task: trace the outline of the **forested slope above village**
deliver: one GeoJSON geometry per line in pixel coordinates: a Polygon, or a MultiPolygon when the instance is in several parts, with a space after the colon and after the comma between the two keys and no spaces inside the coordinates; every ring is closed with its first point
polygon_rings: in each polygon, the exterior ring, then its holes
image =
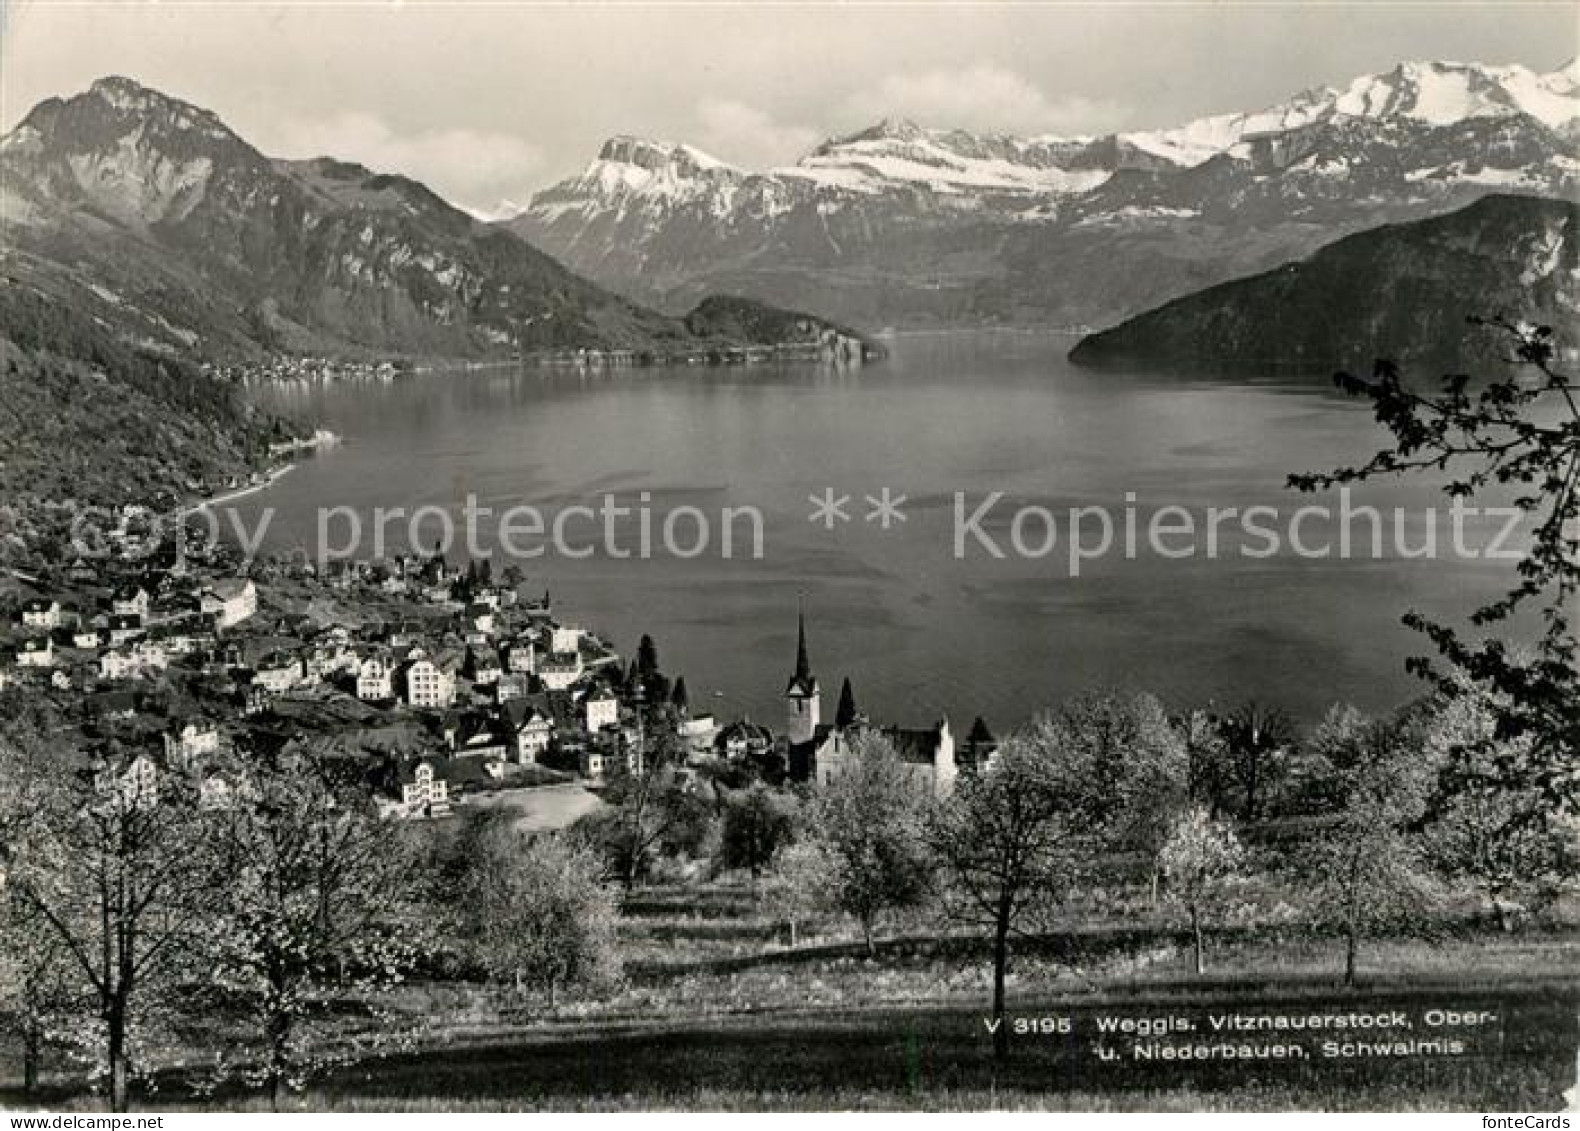
{"type": "Polygon", "coordinates": [[[63,306],[8,281],[0,291],[0,511],[4,535],[10,537],[40,503],[109,505],[131,501],[158,505],[214,491],[246,478],[267,462],[270,444],[293,440],[299,429],[293,424],[248,406],[237,392],[183,359],[138,351],[63,306]]]}

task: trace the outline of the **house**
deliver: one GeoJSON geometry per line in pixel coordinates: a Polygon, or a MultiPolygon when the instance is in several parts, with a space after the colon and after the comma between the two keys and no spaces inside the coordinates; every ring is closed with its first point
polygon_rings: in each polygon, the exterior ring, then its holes
{"type": "Polygon", "coordinates": [[[496,621],[494,609],[488,605],[480,602],[474,602],[466,608],[466,616],[468,624],[475,631],[485,635],[492,635],[496,630],[496,621]]]}
{"type": "Polygon", "coordinates": [[[94,789],[102,795],[118,791],[123,805],[138,806],[157,800],[162,767],[152,750],[142,750],[129,754],[115,752],[98,754],[91,768],[94,789]]]}
{"type": "Polygon", "coordinates": [[[530,675],[536,673],[536,648],[530,640],[523,638],[509,645],[506,655],[507,668],[510,672],[530,675]]]}
{"type": "Polygon", "coordinates": [[[359,672],[360,665],[355,656],[342,645],[331,641],[322,641],[307,651],[304,657],[304,666],[309,682],[318,683],[343,671],[359,672]]]}
{"type": "Polygon", "coordinates": [[[397,764],[396,782],[399,793],[399,802],[394,808],[397,815],[412,818],[429,818],[447,815],[450,811],[449,785],[440,771],[442,761],[432,756],[411,760],[403,760],[397,764]]]}
{"type": "Polygon", "coordinates": [[[588,731],[594,733],[617,724],[619,719],[619,700],[606,689],[599,689],[587,698],[584,703],[585,726],[588,731]]]}
{"type": "Polygon", "coordinates": [[[195,720],[173,727],[163,734],[164,749],[167,761],[180,765],[187,765],[195,759],[215,755],[219,746],[219,733],[217,727],[207,721],[195,720]]]}
{"type": "Polygon", "coordinates": [[[404,668],[403,679],[405,700],[409,706],[427,709],[441,709],[450,705],[454,697],[454,684],[449,674],[418,650],[414,659],[404,668]]]}
{"type": "Polygon", "coordinates": [[[517,738],[511,727],[500,717],[470,714],[463,717],[450,735],[450,744],[455,758],[471,758],[486,762],[507,762],[517,748],[517,738]]]}
{"type": "Polygon", "coordinates": [[[48,668],[55,666],[56,658],[53,640],[49,635],[26,638],[19,644],[15,662],[19,667],[48,668]]]}
{"type": "Polygon", "coordinates": [[[214,616],[220,629],[229,628],[251,617],[257,612],[258,600],[256,587],[252,580],[244,578],[216,579],[201,594],[199,600],[200,610],[205,614],[214,616]]]}
{"type": "Polygon", "coordinates": [[[163,642],[150,639],[136,641],[131,647],[130,652],[135,662],[145,671],[162,670],[168,666],[171,654],[163,642]]]}
{"type": "Polygon", "coordinates": [[[372,655],[362,660],[357,670],[356,694],[359,699],[369,702],[380,702],[392,700],[395,696],[394,687],[394,669],[389,659],[382,655],[372,655]]]}
{"type": "Polygon", "coordinates": [[[578,763],[578,770],[582,777],[595,782],[600,782],[606,779],[610,769],[612,760],[608,748],[600,744],[589,743],[582,746],[578,763]]]}
{"type": "Polygon", "coordinates": [[[679,735],[686,744],[692,754],[705,756],[712,751],[719,729],[713,715],[703,714],[684,718],[679,725],[679,735]]]}
{"type": "Polygon", "coordinates": [[[79,627],[72,635],[72,644],[76,649],[87,651],[95,650],[104,644],[105,634],[95,625],[85,625],[79,627]]]}
{"type": "Polygon", "coordinates": [[[128,800],[138,802],[153,801],[157,796],[161,767],[152,753],[144,751],[135,755],[119,775],[120,786],[128,800]]]}
{"type": "Polygon", "coordinates": [[[23,604],[21,611],[21,622],[24,627],[48,631],[61,627],[64,621],[64,609],[58,600],[39,598],[29,600],[23,604]]]}
{"type": "Polygon", "coordinates": [[[156,630],[145,644],[155,644],[161,648],[168,657],[174,658],[189,655],[197,649],[198,645],[192,633],[180,624],[170,624],[156,630]]]}
{"type": "Polygon", "coordinates": [[[554,725],[550,716],[533,706],[527,711],[516,725],[516,742],[517,760],[524,764],[537,763],[548,749],[554,736],[554,725]]]}
{"type": "Polygon", "coordinates": [[[139,583],[127,583],[117,588],[112,595],[111,612],[117,617],[136,617],[140,621],[149,615],[152,599],[149,590],[139,583]]]}
{"type": "Polygon", "coordinates": [[[531,693],[531,676],[519,673],[505,673],[492,683],[495,703],[503,704],[513,700],[524,698],[531,693]]]}
{"type": "Polygon", "coordinates": [[[274,652],[260,660],[254,669],[253,682],[273,694],[282,693],[298,686],[305,678],[304,665],[298,657],[282,652],[274,652]]]}
{"type": "Polygon", "coordinates": [[[203,614],[201,598],[186,592],[178,592],[165,595],[154,601],[149,614],[150,621],[165,622],[194,618],[203,614]]]}
{"type": "Polygon", "coordinates": [[[138,677],[142,671],[141,665],[128,649],[121,648],[110,648],[99,656],[99,673],[102,678],[108,680],[118,680],[138,677]]]}
{"type": "Polygon", "coordinates": [[[643,767],[641,748],[637,743],[624,741],[620,736],[607,734],[584,744],[579,751],[578,767],[582,776],[592,782],[601,782],[616,774],[641,775],[643,767]]]}
{"type": "Polygon", "coordinates": [[[732,761],[737,761],[752,755],[759,755],[768,751],[773,745],[773,736],[767,728],[743,718],[727,725],[718,732],[714,740],[715,749],[722,756],[732,761]]]}
{"type": "Polygon", "coordinates": [[[463,662],[461,674],[477,686],[486,687],[497,683],[504,673],[497,655],[491,647],[473,648],[469,647],[463,662]]]}
{"type": "Polygon", "coordinates": [[[249,682],[238,688],[235,697],[237,706],[244,716],[258,715],[269,709],[273,696],[267,687],[255,682],[249,682]]]}
{"type": "Polygon", "coordinates": [[[556,651],[547,657],[539,664],[537,673],[545,688],[551,691],[562,691],[568,689],[580,680],[584,670],[579,652],[562,652],[556,651]]]}
{"type": "Polygon", "coordinates": [[[574,653],[578,651],[585,632],[581,628],[572,626],[554,626],[551,632],[549,648],[553,653],[574,653]]]}

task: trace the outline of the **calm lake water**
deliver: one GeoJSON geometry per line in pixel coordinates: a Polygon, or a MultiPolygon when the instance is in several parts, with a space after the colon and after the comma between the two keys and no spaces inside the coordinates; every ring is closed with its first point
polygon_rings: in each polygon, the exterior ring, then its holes
{"type": "MultiPolygon", "coordinates": [[[[374,508],[441,506],[457,514],[469,494],[496,511],[531,503],[549,519],[569,504],[637,506],[647,492],[656,531],[674,507],[698,507],[718,531],[723,508],[754,506],[764,515],[764,557],[754,561],[740,522],[734,561],[711,552],[695,559],[546,556],[522,563],[531,585],[552,590],[560,617],[598,629],[629,652],[643,631],[655,635],[665,670],[686,675],[694,706],[775,721],[793,660],[797,596],[806,602],[811,654],[831,714],[841,678],[851,676],[861,707],[880,720],[920,725],[946,712],[960,729],[979,713],[1004,730],[1067,694],[1096,684],[1150,688],[1171,704],[1261,698],[1309,719],[1338,699],[1384,709],[1417,692],[1402,663],[1423,644],[1397,622],[1408,607],[1451,616],[1504,583],[1509,566],[1449,557],[1413,561],[1393,553],[1390,517],[1384,560],[1240,556],[1241,544],[1266,544],[1224,526],[1215,553],[1167,560],[1145,547],[1145,526],[1158,507],[1185,506],[1204,529],[1206,507],[1279,506],[1286,515],[1310,500],[1283,489],[1285,474],[1365,458],[1383,439],[1366,409],[1321,383],[1173,380],[1074,370],[1064,360],[1068,337],[1000,334],[899,337],[887,362],[844,373],[806,367],[566,372],[496,370],[426,374],[389,383],[283,386],[267,396],[345,438],[237,508],[247,523],[271,507],[271,548],[314,547],[318,507],[351,506],[370,523],[374,508]],[[1136,558],[1115,552],[1071,577],[1062,517],[1051,554],[1027,560],[1008,542],[1015,508],[1109,507],[1121,536],[1128,501],[1144,538],[1136,558]],[[1009,555],[1000,561],[969,537],[964,558],[955,557],[956,492],[970,514],[995,491],[1004,495],[979,526],[1009,555]],[[830,488],[853,497],[833,531],[808,521],[809,496],[830,488]],[[882,531],[863,499],[885,489],[906,496],[905,521],[882,531]]],[[[1371,488],[1356,502],[1413,508],[1407,533],[1419,545],[1423,506],[1440,501],[1427,484],[1371,488]]],[[[602,540],[601,524],[581,519],[566,528],[579,545],[602,540]]],[[[1337,523],[1313,520],[1303,529],[1308,546],[1334,537],[1337,523]]],[[[1021,526],[1029,550],[1047,538],[1039,511],[1021,526]]],[[[623,525],[618,547],[637,547],[635,525],[623,525]]],[[[404,524],[389,527],[391,544],[404,546],[404,524]]],[[[1369,524],[1358,524],[1356,546],[1370,542],[1369,524]]]]}

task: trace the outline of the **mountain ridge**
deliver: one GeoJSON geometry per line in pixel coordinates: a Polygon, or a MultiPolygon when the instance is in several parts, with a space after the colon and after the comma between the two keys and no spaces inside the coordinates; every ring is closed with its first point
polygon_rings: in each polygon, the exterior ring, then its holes
{"type": "Polygon", "coordinates": [[[669,311],[684,309],[709,290],[725,290],[863,324],[1108,323],[1190,290],[1305,253],[1339,235],[1383,222],[1453,209],[1488,191],[1522,191],[1560,197],[1580,190],[1580,88],[1575,63],[1544,74],[1520,66],[1412,62],[1335,87],[1319,87],[1260,110],[1207,117],[1171,129],[1119,132],[1100,137],[1012,136],[926,128],[898,118],[824,141],[792,165],[751,172],[718,160],[696,175],[660,155],[635,169],[606,148],[581,173],[542,190],[506,226],[596,281],[669,311]]]}
{"type": "Polygon", "coordinates": [[[1342,368],[1364,373],[1381,356],[1401,363],[1463,368],[1503,358],[1502,342],[1493,335],[1478,335],[1467,324],[1468,318],[1498,315],[1552,325],[1566,344],[1580,339],[1580,204],[1514,194],[1491,194],[1455,212],[1355,233],[1276,269],[1208,287],[1083,338],[1070,353],[1071,361],[1091,368],[1136,367],[1164,370],[1218,369],[1330,372],[1342,368]]]}
{"type": "Polygon", "coordinates": [[[206,110],[120,76],[107,76],[73,97],[45,99],[0,141],[0,202],[8,227],[0,268],[6,280],[46,300],[75,304],[145,348],[172,353],[199,351],[209,360],[271,351],[470,357],[587,347],[653,350],[695,342],[684,321],[606,291],[508,231],[464,213],[417,180],[329,157],[292,161],[267,157],[206,110]]]}

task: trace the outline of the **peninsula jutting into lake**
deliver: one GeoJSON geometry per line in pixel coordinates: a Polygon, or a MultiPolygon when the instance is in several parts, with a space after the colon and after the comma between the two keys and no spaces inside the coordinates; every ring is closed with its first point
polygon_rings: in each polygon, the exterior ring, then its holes
{"type": "Polygon", "coordinates": [[[7,14],[0,110],[0,1105],[68,1121],[101,1112],[946,1111],[1557,1111],[1573,1101],[1580,1041],[1580,319],[1580,82],[1572,10],[976,6],[298,7],[33,6],[7,14]]]}

